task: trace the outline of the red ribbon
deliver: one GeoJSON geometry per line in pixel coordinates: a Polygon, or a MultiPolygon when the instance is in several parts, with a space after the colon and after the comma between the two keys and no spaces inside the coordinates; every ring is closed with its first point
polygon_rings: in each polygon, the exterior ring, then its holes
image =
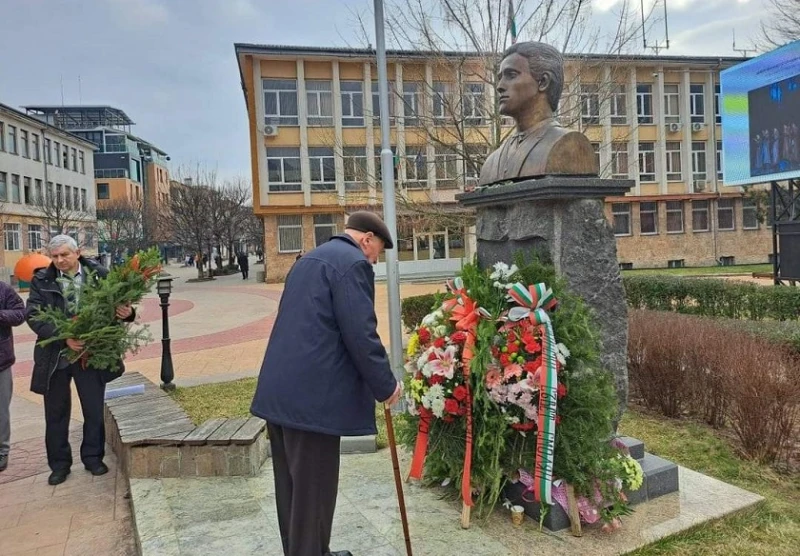
{"type": "Polygon", "coordinates": [[[415,479],[420,480],[422,476],[425,458],[426,456],[429,437],[430,424],[432,416],[431,411],[423,407],[419,408],[420,417],[418,427],[418,432],[415,445],[409,477],[415,479]]]}

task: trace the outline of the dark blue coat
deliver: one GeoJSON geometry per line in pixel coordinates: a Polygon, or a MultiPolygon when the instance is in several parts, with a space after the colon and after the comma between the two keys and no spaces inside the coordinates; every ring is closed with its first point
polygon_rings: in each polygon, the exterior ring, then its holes
{"type": "Polygon", "coordinates": [[[374,273],[371,265],[357,244],[348,235],[340,235],[303,256],[295,264],[287,277],[277,316],[261,368],[251,412],[273,424],[302,430],[342,436],[375,434],[375,401],[384,401],[393,394],[396,384],[385,350],[377,333],[377,321],[374,308],[374,273]]]}

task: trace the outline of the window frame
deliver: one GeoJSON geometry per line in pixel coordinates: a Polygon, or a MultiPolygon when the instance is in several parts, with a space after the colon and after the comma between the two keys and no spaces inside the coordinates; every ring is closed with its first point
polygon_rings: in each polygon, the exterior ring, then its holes
{"type": "Polygon", "coordinates": [[[665,124],[676,123],[680,123],[680,85],[672,83],[664,84],[663,103],[663,116],[665,124]]]}
{"type": "Polygon", "coordinates": [[[629,179],[630,169],[628,144],[621,142],[612,142],[611,147],[611,177],[617,179],[629,179]],[[620,155],[624,155],[624,174],[620,170],[620,155]],[[623,149],[619,149],[619,145],[625,148],[623,149]]]}
{"type": "Polygon", "coordinates": [[[421,119],[423,114],[422,83],[418,81],[403,82],[403,89],[402,98],[404,107],[403,118],[404,125],[408,127],[419,127],[421,124],[421,119]]]}
{"type": "Polygon", "coordinates": [[[715,89],[714,96],[714,110],[715,124],[721,124],[721,113],[720,108],[721,90],[720,83],[716,83],[714,89],[715,89]]]}
{"type": "Polygon", "coordinates": [[[665,141],[666,166],[665,171],[667,182],[679,182],[683,180],[682,171],[682,146],[680,141],[665,141]],[[677,170],[675,167],[677,164],[677,170]]]}
{"type": "Polygon", "coordinates": [[[742,200],[742,230],[760,230],[760,223],[758,220],[757,206],[754,200],[743,197],[742,200]],[[751,213],[752,211],[752,221],[756,224],[753,226],[749,226],[746,224],[747,220],[745,215],[751,213]]]}
{"type": "Polygon", "coordinates": [[[640,229],[640,235],[644,235],[646,236],[659,234],[658,217],[659,210],[657,201],[643,201],[639,203],[640,229]],[[645,231],[644,226],[645,219],[644,218],[645,215],[652,216],[652,231],[645,231]],[[646,205],[648,206],[647,210],[642,209],[646,205]]]}
{"type": "Polygon", "coordinates": [[[706,233],[711,231],[711,221],[710,204],[709,200],[691,200],[692,222],[692,229],[693,233],[706,233]],[[704,228],[698,228],[696,225],[696,215],[705,213],[706,227],[704,228]],[[705,208],[698,208],[702,203],[705,208]]]}
{"type": "Polygon", "coordinates": [[[612,89],[609,101],[610,103],[610,115],[611,125],[628,125],[627,104],[627,93],[625,84],[616,84],[612,89]]]}
{"type": "Polygon", "coordinates": [[[436,147],[434,155],[434,161],[437,189],[453,189],[458,188],[459,170],[459,157],[457,153],[451,150],[446,150],[442,147],[436,147]],[[440,173],[440,169],[445,170],[440,173]]]}
{"type": "Polygon", "coordinates": [[[692,141],[691,147],[692,149],[692,178],[693,182],[699,180],[707,181],[707,172],[708,174],[706,143],[705,141],[692,141]],[[702,158],[702,171],[700,171],[700,162],[702,158]],[[703,148],[697,148],[698,146],[703,148]]]}
{"type": "Polygon", "coordinates": [[[7,222],[3,224],[4,238],[4,245],[5,251],[22,251],[22,242],[21,231],[22,227],[20,223],[12,222],[7,222]],[[15,239],[13,243],[17,246],[10,245],[9,239],[15,239]]]}
{"type": "Polygon", "coordinates": [[[336,191],[335,153],[333,148],[321,147],[310,147],[308,158],[309,163],[310,187],[312,192],[336,191]],[[315,170],[318,172],[318,179],[314,178],[315,170]],[[331,172],[327,177],[326,172],[331,172]]]}
{"type": "Polygon", "coordinates": [[[717,215],[717,231],[736,231],[735,203],[733,198],[719,198],[716,203],[717,215]],[[724,211],[730,217],[730,227],[723,227],[721,217],[724,211]],[[730,204],[729,206],[721,207],[720,203],[730,204]]]}
{"type": "Polygon", "coordinates": [[[371,177],[368,175],[367,164],[366,146],[362,147],[343,147],[342,157],[343,161],[343,178],[345,190],[356,191],[361,191],[368,190],[371,177]],[[348,180],[349,172],[354,179],[348,180]],[[359,172],[364,178],[359,180],[359,172]]]}
{"type": "Polygon", "coordinates": [[[303,188],[301,165],[300,148],[281,148],[281,150],[296,152],[296,156],[284,154],[280,155],[270,155],[271,150],[274,153],[277,149],[266,148],[267,177],[268,193],[293,193],[302,192],[303,188]],[[286,181],[286,162],[289,160],[296,161],[298,177],[296,181],[286,181]],[[271,170],[270,167],[270,161],[279,161],[280,167],[280,181],[273,181],[270,177],[271,170]]]}
{"type": "Polygon", "coordinates": [[[463,84],[462,93],[462,101],[461,112],[465,125],[478,126],[483,124],[485,117],[485,111],[484,107],[486,100],[484,83],[480,82],[467,82],[463,84]]]}
{"type": "Polygon", "coordinates": [[[304,236],[303,231],[303,219],[302,215],[276,215],[276,221],[277,227],[278,253],[284,254],[287,253],[297,253],[303,251],[304,236]],[[288,230],[299,230],[299,248],[295,248],[293,247],[285,249],[283,245],[284,241],[284,236],[282,233],[288,230]],[[296,218],[299,224],[290,223],[286,223],[286,218],[296,218]],[[284,223],[280,223],[283,218],[284,223]]]}
{"type": "Polygon", "coordinates": [[[365,127],[365,119],[364,88],[363,81],[345,80],[340,81],[340,92],[342,108],[341,120],[342,122],[342,127],[365,127]],[[356,114],[357,103],[355,99],[360,97],[360,115],[356,114]],[[346,106],[350,114],[345,115],[346,106]]]}
{"type": "Polygon", "coordinates": [[[406,152],[404,159],[406,166],[406,177],[404,185],[408,189],[423,189],[427,188],[427,179],[429,171],[428,167],[429,163],[427,155],[427,150],[425,146],[414,146],[406,148],[406,152]],[[420,168],[424,172],[424,176],[420,177],[420,168]],[[413,172],[413,178],[410,177],[413,172]],[[421,160],[422,166],[419,165],[421,160]]]}
{"type": "Polygon", "coordinates": [[[296,79],[262,78],[261,82],[262,86],[262,97],[264,104],[264,124],[291,127],[299,126],[299,93],[296,79]],[[294,114],[290,113],[291,111],[290,106],[283,107],[282,102],[282,95],[288,95],[294,92],[294,114]],[[275,113],[267,112],[267,94],[274,95],[275,113]],[[288,87],[290,82],[293,86],[293,88],[288,87]],[[284,115],[284,107],[287,113],[284,115]]]}
{"type": "Polygon", "coordinates": [[[638,146],[637,169],[640,183],[656,183],[655,146],[655,142],[639,142],[638,146]],[[652,166],[652,172],[643,172],[643,169],[647,170],[647,166],[652,166]],[[644,148],[643,145],[649,145],[649,148],[644,148]]]}
{"type": "Polygon", "coordinates": [[[322,214],[313,214],[314,242],[315,247],[319,247],[323,243],[327,242],[332,237],[337,234],[336,215],[331,213],[326,213],[322,214]],[[331,232],[327,240],[318,243],[317,231],[328,228],[331,232]],[[331,221],[317,223],[318,217],[329,216],[331,221]]]}
{"type": "Polygon", "coordinates": [[[704,102],[705,94],[705,84],[694,83],[689,85],[690,91],[690,122],[705,124],[706,122],[705,106],[704,102]]]}
{"type": "Polygon", "coordinates": [[[722,141],[718,139],[716,146],[716,161],[717,165],[716,169],[717,173],[717,180],[724,183],[724,174],[722,150],[722,141]]]}
{"type": "Polygon", "coordinates": [[[666,216],[666,234],[681,234],[685,232],[685,203],[681,200],[668,200],[665,202],[666,216]],[[671,229],[670,215],[674,215],[679,213],[680,217],[680,229],[671,229]],[[678,204],[678,208],[675,208],[674,202],[678,204]]]}
{"type": "Polygon", "coordinates": [[[15,155],[19,155],[19,148],[17,131],[18,127],[8,124],[8,139],[7,143],[8,147],[7,153],[15,155]]]}
{"type": "Polygon", "coordinates": [[[645,84],[637,84],[636,91],[636,107],[637,113],[636,113],[638,124],[643,125],[650,125],[654,124],[653,86],[650,84],[643,83],[645,84]]]}
{"type": "Polygon", "coordinates": [[[43,233],[43,226],[39,224],[27,224],[27,230],[28,250],[38,250],[44,248],[43,233]]]}
{"type": "Polygon", "coordinates": [[[306,119],[308,127],[332,127],[334,110],[333,103],[333,84],[331,80],[314,80],[305,80],[306,96],[306,119]],[[326,85],[328,89],[315,89],[309,87],[320,86],[326,85]],[[325,114],[323,108],[330,108],[330,114],[325,114]],[[316,106],[316,112],[311,113],[314,106],[316,106]],[[316,98],[313,102],[311,98],[316,98]]]}
{"type": "Polygon", "coordinates": [[[581,115],[581,123],[584,125],[590,125],[594,126],[600,124],[600,104],[599,85],[591,83],[582,84],[580,86],[579,96],[581,115]]]}
{"type": "Polygon", "coordinates": [[[632,236],[632,211],[630,202],[623,203],[612,203],[611,212],[612,210],[612,230],[615,237],[623,237],[632,236]],[[618,217],[626,217],[627,219],[626,232],[617,232],[618,224],[618,217]],[[627,207],[627,210],[617,210],[621,207],[627,207]]]}

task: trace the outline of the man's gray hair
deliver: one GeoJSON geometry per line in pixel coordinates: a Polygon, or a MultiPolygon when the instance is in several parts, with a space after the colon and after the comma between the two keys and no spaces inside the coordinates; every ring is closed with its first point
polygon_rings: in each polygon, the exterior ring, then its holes
{"type": "Polygon", "coordinates": [[[53,237],[50,241],[48,247],[51,252],[55,249],[66,245],[73,252],[78,250],[78,245],[74,238],[69,235],[61,234],[53,237]]]}
{"type": "Polygon", "coordinates": [[[554,47],[544,43],[531,41],[517,43],[508,48],[503,55],[503,60],[514,53],[527,58],[530,71],[537,83],[546,72],[550,77],[550,82],[546,94],[550,107],[554,112],[558,110],[558,105],[563,91],[564,81],[564,62],[562,54],[554,47]]]}

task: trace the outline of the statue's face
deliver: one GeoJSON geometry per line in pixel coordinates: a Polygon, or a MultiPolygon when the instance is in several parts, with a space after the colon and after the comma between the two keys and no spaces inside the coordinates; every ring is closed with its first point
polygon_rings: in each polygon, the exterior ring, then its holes
{"type": "Polygon", "coordinates": [[[499,70],[497,90],[498,94],[499,111],[502,115],[513,116],[520,113],[524,108],[530,106],[539,92],[537,83],[530,71],[528,61],[524,56],[515,53],[503,59],[499,70]]]}

